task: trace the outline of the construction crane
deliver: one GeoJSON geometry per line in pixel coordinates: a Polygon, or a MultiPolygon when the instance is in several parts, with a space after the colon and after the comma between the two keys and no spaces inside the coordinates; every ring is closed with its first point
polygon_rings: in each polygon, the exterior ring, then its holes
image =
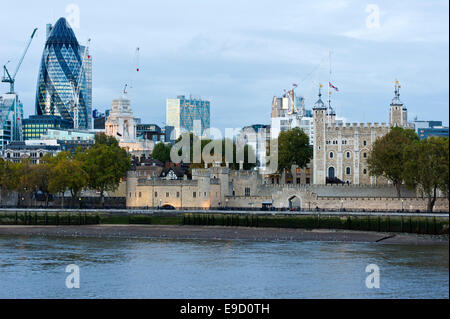
{"type": "Polygon", "coordinates": [[[89,38],[87,41],[87,45],[85,46],[83,54],[82,61],[79,72],[76,86],[72,81],[72,85],[73,103],[74,103],[73,108],[74,129],[78,129],[79,127],[79,99],[81,80],[83,77],[84,66],[91,39],[89,38]]]}
{"type": "Polygon", "coordinates": [[[136,73],[134,72],[139,72],[139,53],[140,49],[138,46],[135,50],[135,53],[133,59],[133,65],[132,72],[129,78],[130,79],[130,83],[129,85],[126,83],[123,90],[123,95],[125,95],[130,91],[127,91],[127,86],[129,90],[133,88],[134,77],[136,73]]]}
{"type": "Polygon", "coordinates": [[[10,61],[3,66],[4,72],[4,74],[1,80],[1,81],[6,83],[10,83],[10,89],[9,93],[14,93],[14,86],[15,78],[24,59],[24,58],[33,39],[37,30],[37,28],[35,28],[32,33],[30,38],[29,39],[25,49],[20,59],[12,76],[11,75],[6,66],[9,62],[10,61]]]}

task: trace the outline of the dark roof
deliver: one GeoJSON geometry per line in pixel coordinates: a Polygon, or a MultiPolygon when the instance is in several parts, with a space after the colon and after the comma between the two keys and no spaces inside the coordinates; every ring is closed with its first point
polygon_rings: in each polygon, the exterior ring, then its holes
{"type": "Polygon", "coordinates": [[[172,170],[178,178],[183,178],[184,176],[185,175],[189,173],[184,167],[180,166],[173,166],[175,167],[164,168],[161,173],[160,177],[166,177],[169,173],[172,170]]]}
{"type": "Polygon", "coordinates": [[[80,46],[79,45],[75,35],[72,29],[65,18],[61,17],[56,23],[53,27],[51,32],[46,41],[46,45],[55,44],[70,44],[76,47],[80,46]]]}

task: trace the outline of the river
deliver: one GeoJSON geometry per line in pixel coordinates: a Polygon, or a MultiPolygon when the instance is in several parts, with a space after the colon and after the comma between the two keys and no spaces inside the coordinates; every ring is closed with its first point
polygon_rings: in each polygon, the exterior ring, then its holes
{"type": "Polygon", "coordinates": [[[449,253],[447,245],[408,245],[365,243],[299,241],[177,240],[124,239],[112,238],[68,238],[29,236],[4,236],[0,237],[0,298],[318,298],[449,298],[449,253]],[[69,263],[79,266],[80,288],[66,288],[66,267],[69,263]],[[370,264],[378,265],[380,288],[366,288],[366,267],[370,264]]]}

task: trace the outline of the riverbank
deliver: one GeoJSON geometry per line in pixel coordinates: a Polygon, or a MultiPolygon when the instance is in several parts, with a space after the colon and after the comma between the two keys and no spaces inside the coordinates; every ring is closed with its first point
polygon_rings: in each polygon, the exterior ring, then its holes
{"type": "Polygon", "coordinates": [[[307,241],[365,242],[384,244],[449,245],[448,235],[420,235],[416,234],[342,230],[318,229],[308,230],[302,229],[241,227],[169,225],[114,225],[44,226],[0,225],[0,236],[9,236],[13,235],[28,236],[73,237],[117,238],[130,239],[134,238],[167,239],[236,240],[273,241],[280,240],[307,241]]]}

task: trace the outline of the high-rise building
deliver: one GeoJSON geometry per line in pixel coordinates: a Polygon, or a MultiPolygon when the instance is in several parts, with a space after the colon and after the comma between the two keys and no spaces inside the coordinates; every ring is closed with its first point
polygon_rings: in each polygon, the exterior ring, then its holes
{"type": "Polygon", "coordinates": [[[273,97],[272,103],[271,124],[271,136],[273,139],[278,138],[279,133],[285,131],[292,129],[296,127],[301,128],[309,138],[310,145],[312,145],[314,137],[314,129],[312,111],[306,109],[304,103],[305,103],[304,98],[295,94],[294,90],[291,90],[281,97],[273,97]]]}
{"type": "Polygon", "coordinates": [[[174,135],[174,139],[178,138],[182,132],[191,132],[206,137],[208,135],[206,130],[210,129],[210,101],[200,99],[196,99],[191,97],[187,98],[183,95],[181,95],[174,99],[167,99],[166,104],[166,125],[174,128],[174,135]],[[195,120],[201,125],[198,126],[199,132],[194,132],[195,128],[195,120]]]}
{"type": "Polygon", "coordinates": [[[6,145],[13,141],[22,140],[22,132],[20,122],[23,118],[23,106],[18,98],[17,94],[13,93],[7,93],[0,97],[0,152],[4,149],[6,145]]]}
{"type": "Polygon", "coordinates": [[[92,116],[91,109],[92,102],[91,63],[92,58],[88,52],[85,52],[85,48],[78,43],[74,33],[65,18],[60,18],[53,27],[48,25],[47,28],[48,33],[47,38],[42,56],[37,85],[36,98],[36,115],[53,115],[60,116],[64,119],[74,122],[76,115],[75,109],[76,101],[78,99],[78,128],[83,129],[90,129],[92,116]],[[83,65],[83,56],[86,62],[83,65]]]}

